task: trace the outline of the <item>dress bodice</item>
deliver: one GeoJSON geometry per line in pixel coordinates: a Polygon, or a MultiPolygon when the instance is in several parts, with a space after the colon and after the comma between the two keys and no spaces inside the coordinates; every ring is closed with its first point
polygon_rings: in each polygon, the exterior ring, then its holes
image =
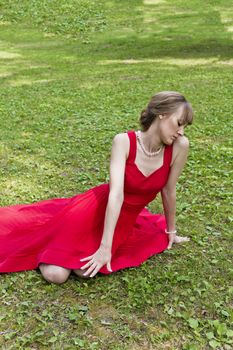
{"type": "Polygon", "coordinates": [[[164,151],[163,158],[163,162],[162,166],[153,172],[149,176],[145,176],[138,167],[135,162],[137,145],[136,135],[135,131],[128,131],[127,133],[129,138],[130,144],[129,154],[126,163],[124,183],[124,201],[123,206],[128,207],[140,208],[141,209],[154,199],[164,186],[167,182],[170,170],[170,166],[172,158],[172,153],[173,145],[166,145],[164,151]]]}

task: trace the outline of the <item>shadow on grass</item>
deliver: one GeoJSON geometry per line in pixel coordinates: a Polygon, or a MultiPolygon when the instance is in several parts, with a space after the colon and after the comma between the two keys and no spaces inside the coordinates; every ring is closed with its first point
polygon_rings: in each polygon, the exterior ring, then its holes
{"type": "Polygon", "coordinates": [[[131,16],[135,16],[135,20],[133,28],[123,26],[110,33],[100,36],[97,41],[92,43],[90,52],[97,56],[102,54],[107,59],[130,59],[161,58],[165,57],[182,58],[200,58],[217,57],[221,60],[227,60],[232,58],[233,49],[230,11],[227,15],[224,4],[216,6],[209,4],[197,7],[192,0],[188,5],[178,1],[176,3],[167,1],[152,1],[137,2],[137,6],[131,8],[131,16]]]}

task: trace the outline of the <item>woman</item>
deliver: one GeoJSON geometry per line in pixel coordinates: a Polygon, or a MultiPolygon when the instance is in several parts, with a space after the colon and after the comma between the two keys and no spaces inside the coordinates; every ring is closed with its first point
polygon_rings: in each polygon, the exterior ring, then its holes
{"type": "Polygon", "coordinates": [[[66,281],[72,271],[77,275],[84,278],[93,277],[99,272],[106,274],[131,266],[137,266],[153,255],[171,248],[173,243],[180,243],[190,240],[186,237],[177,236],[175,221],[176,201],[176,183],[187,159],[189,144],[188,140],[184,135],[184,129],[187,125],[192,123],[193,114],[191,105],[187,101],[180,93],[172,91],[164,91],[153,96],[146,109],[141,113],[140,122],[143,131],[130,131],[118,134],[113,139],[110,166],[110,179],[109,183],[102,184],[71,198],[52,199],[32,204],[11,206],[0,209],[0,272],[10,272],[34,269],[38,267],[46,280],[55,283],[62,283],[66,281]],[[152,214],[144,207],[155,198],[158,192],[161,192],[165,216],[152,214]]]}

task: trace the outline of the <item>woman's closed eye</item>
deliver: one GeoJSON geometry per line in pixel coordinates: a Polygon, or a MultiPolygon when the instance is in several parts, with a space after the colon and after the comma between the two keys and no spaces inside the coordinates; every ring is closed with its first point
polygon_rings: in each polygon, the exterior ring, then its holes
{"type": "Polygon", "coordinates": [[[187,124],[183,122],[178,121],[178,126],[181,127],[179,126],[184,126],[184,129],[187,125],[187,124]]]}

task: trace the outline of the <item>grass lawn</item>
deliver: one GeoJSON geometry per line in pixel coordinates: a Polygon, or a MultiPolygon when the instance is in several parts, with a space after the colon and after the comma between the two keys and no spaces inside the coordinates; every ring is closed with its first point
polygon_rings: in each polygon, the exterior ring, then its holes
{"type": "MultiPolygon", "coordinates": [[[[163,90],[176,90],[182,92],[192,104],[195,112],[195,123],[185,131],[191,143],[188,162],[177,186],[177,225],[180,234],[189,236],[191,241],[149,259],[139,267],[122,270],[109,276],[99,275],[95,279],[83,280],[72,274],[66,283],[60,286],[47,283],[37,270],[1,275],[0,292],[0,349],[31,349],[144,350],[198,350],[215,349],[232,350],[233,320],[232,297],[233,293],[232,244],[232,134],[233,42],[233,6],[229,0],[186,1],[176,0],[111,0],[107,1],[75,0],[30,1],[0,0],[0,71],[1,87],[0,110],[0,180],[1,206],[19,203],[29,203],[49,198],[73,196],[108,180],[108,168],[112,138],[116,133],[139,128],[137,120],[141,111],[154,93],[163,90]]],[[[148,206],[154,212],[163,212],[159,197],[148,206]]]]}

